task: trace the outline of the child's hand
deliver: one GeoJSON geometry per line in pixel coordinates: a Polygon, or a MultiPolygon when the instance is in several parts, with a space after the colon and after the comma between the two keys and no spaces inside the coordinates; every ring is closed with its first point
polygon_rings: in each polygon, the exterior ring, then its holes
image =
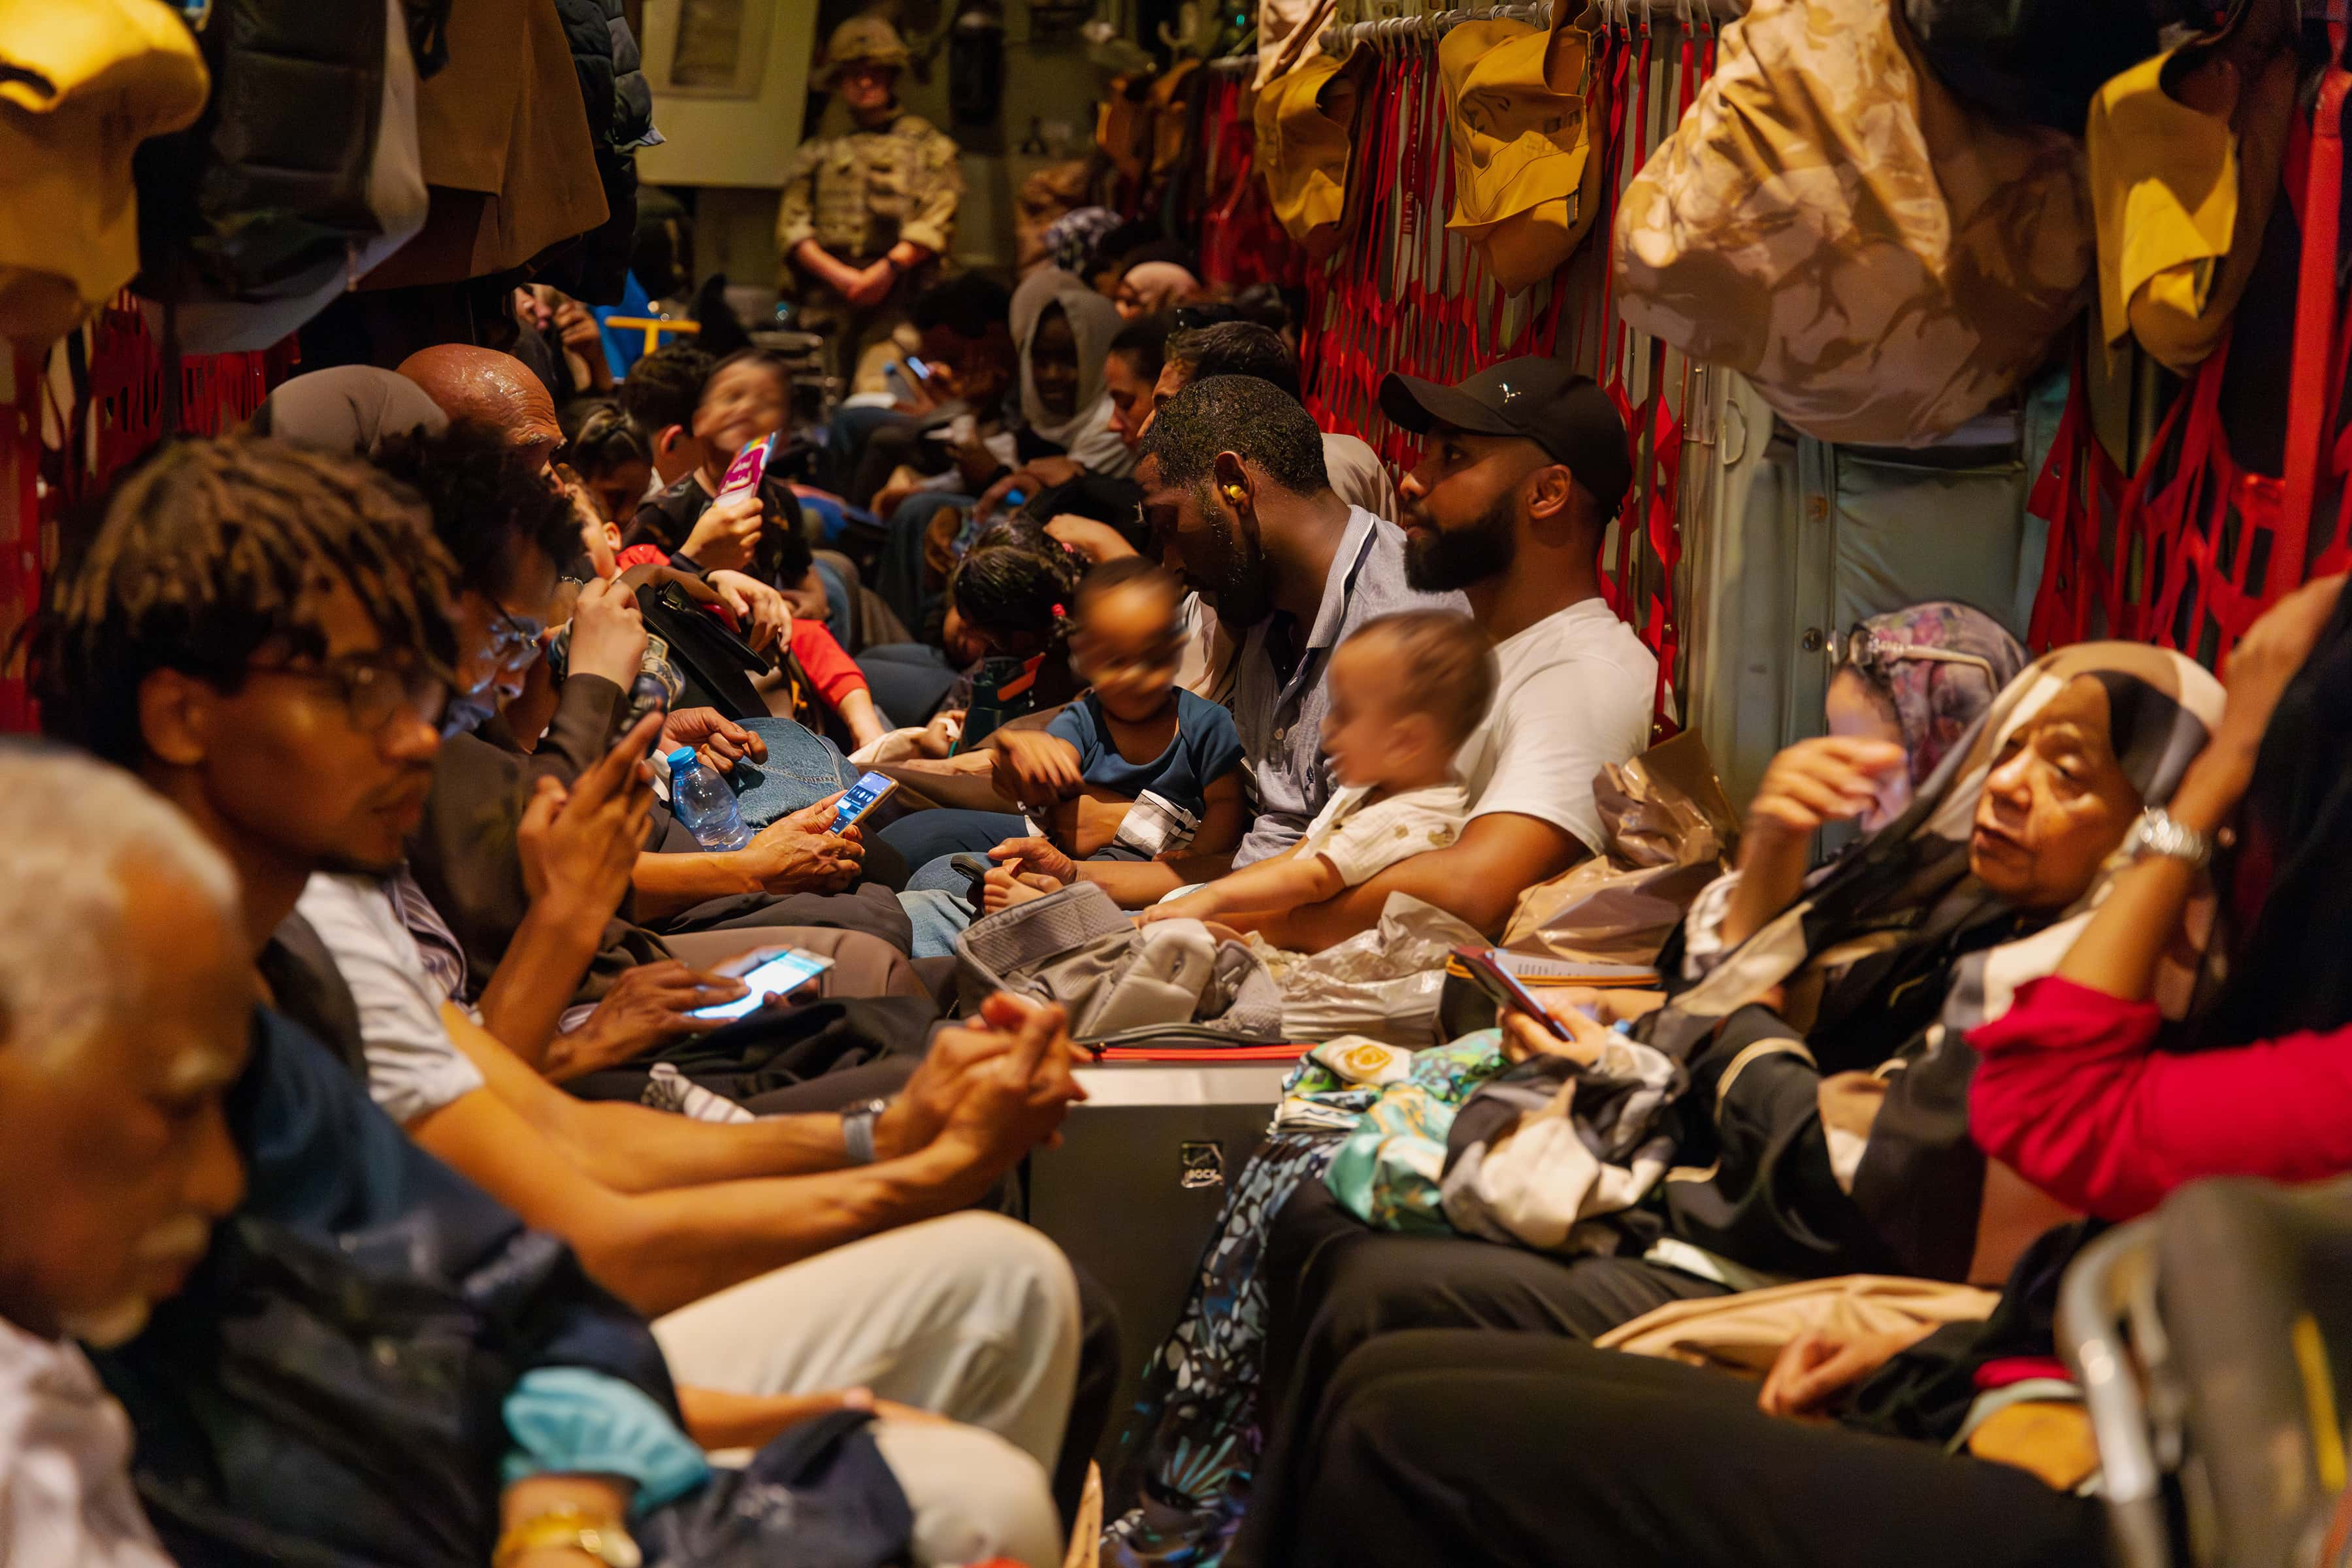
{"type": "Polygon", "coordinates": [[[1006,841],[989,852],[989,858],[1003,867],[1018,866],[1025,872],[1049,879],[1056,886],[1066,886],[1077,879],[1077,868],[1070,858],[1049,841],[1041,837],[1031,837],[1006,841]]]}
{"type": "Polygon", "coordinates": [[[920,755],[932,760],[944,760],[953,754],[956,743],[960,740],[966,714],[964,710],[955,710],[936,716],[916,739],[915,745],[920,755]]]}
{"type": "Polygon", "coordinates": [[[983,879],[982,899],[983,912],[992,914],[1059,890],[1063,884],[1045,876],[1021,871],[1021,860],[1017,857],[988,871],[983,879]]]}
{"type": "Polygon", "coordinates": [[[764,525],[764,510],[757,489],[714,501],[700,513],[680,551],[706,571],[717,569],[740,570],[751,564],[764,525]]]}
{"type": "Polygon", "coordinates": [[[1063,739],[1036,731],[999,731],[993,739],[993,775],[997,792],[1024,807],[1046,807],[1084,786],[1076,747],[1063,739]]]}
{"type": "Polygon", "coordinates": [[[1153,905],[1139,914],[1137,922],[1139,926],[1170,920],[1189,919],[1207,921],[1218,912],[1214,901],[1197,893],[1153,905]]]}

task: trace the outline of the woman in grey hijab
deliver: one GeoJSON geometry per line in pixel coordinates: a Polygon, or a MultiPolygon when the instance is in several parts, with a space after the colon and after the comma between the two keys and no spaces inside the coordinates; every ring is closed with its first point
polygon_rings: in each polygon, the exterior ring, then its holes
{"type": "Polygon", "coordinates": [[[247,433],[375,458],[386,438],[422,430],[436,435],[446,428],[449,420],[416,384],[394,372],[371,366],[349,365],[328,368],[293,377],[278,386],[252,416],[247,433]]]}

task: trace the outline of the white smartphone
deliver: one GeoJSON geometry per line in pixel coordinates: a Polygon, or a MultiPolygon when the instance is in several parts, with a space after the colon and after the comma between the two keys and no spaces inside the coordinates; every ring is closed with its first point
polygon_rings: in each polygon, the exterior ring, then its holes
{"type": "Polygon", "coordinates": [[[689,1016],[701,1020],[721,1022],[743,1017],[765,1005],[770,996],[785,996],[807,984],[834,965],[832,959],[789,948],[768,948],[751,952],[719,966],[717,973],[741,979],[748,988],[744,995],[735,1000],[696,1010],[689,1016]]]}
{"type": "Polygon", "coordinates": [[[831,830],[836,835],[856,824],[898,788],[898,782],[877,773],[868,772],[861,776],[844,795],[837,807],[831,830]]]}

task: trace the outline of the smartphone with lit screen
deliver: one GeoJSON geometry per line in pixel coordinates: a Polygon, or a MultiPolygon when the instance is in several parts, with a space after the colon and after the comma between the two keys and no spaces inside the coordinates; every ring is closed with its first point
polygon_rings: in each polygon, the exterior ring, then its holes
{"type": "Polygon", "coordinates": [[[1453,956],[1463,966],[1471,983],[1500,1009],[1514,1008],[1527,1015],[1560,1040],[1572,1038],[1566,1026],[1553,1016],[1522,983],[1496,962],[1486,950],[1463,946],[1454,949],[1453,956]]]}
{"type": "Polygon", "coordinates": [[[869,772],[863,774],[844,795],[837,807],[831,829],[836,835],[855,825],[898,788],[898,782],[877,773],[869,772]]]}
{"type": "Polygon", "coordinates": [[[693,1011],[689,1016],[705,1022],[722,1023],[745,1016],[767,1005],[770,997],[786,997],[819,977],[834,964],[832,959],[790,948],[766,948],[743,955],[719,966],[715,973],[741,980],[748,988],[743,997],[693,1011]]]}

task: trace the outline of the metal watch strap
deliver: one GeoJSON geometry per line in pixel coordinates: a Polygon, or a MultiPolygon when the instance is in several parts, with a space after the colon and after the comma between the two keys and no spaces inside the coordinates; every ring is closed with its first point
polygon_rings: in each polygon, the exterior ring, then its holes
{"type": "Polygon", "coordinates": [[[853,1106],[842,1112],[843,1133],[845,1152],[851,1163],[872,1164],[877,1157],[874,1135],[875,1123],[888,1105],[887,1100],[877,1098],[853,1106]]]}
{"type": "Polygon", "coordinates": [[[2156,856],[2178,859],[2194,868],[2202,868],[2210,862],[2212,847],[2211,837],[2176,822],[2162,807],[2152,806],[2144,811],[2128,833],[2124,848],[2132,860],[2156,856]]]}

